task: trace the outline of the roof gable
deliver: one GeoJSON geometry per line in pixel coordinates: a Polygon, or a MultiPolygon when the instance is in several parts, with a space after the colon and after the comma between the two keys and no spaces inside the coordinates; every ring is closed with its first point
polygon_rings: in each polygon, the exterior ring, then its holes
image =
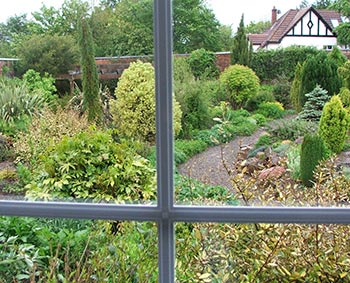
{"type": "Polygon", "coordinates": [[[263,47],[270,43],[280,43],[285,36],[330,36],[334,37],[333,31],[336,23],[341,23],[342,21],[340,13],[334,11],[324,10],[316,10],[312,7],[300,9],[301,10],[292,9],[288,11],[274,23],[272,27],[266,32],[262,34],[253,34],[249,35],[249,38],[254,45],[259,45],[263,47]]]}

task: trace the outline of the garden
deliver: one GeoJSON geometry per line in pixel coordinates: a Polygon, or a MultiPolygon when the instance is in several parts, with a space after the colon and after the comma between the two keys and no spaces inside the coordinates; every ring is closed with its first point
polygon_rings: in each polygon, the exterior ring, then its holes
{"type": "MultiPolygon", "coordinates": [[[[230,187],[208,185],[181,174],[175,174],[175,198],[177,203],[218,205],[347,206],[349,198],[349,179],[346,165],[338,162],[338,156],[349,148],[348,132],[350,123],[348,109],[350,100],[349,81],[350,74],[349,61],[336,49],[330,54],[320,51],[295,64],[294,75],[286,74],[262,83],[252,68],[237,64],[232,65],[220,74],[215,65],[214,53],[202,49],[192,52],[188,58],[174,58],[174,95],[173,102],[175,145],[174,159],[177,166],[209,148],[220,147],[242,136],[251,136],[264,126],[264,131],[253,145],[240,151],[226,168],[230,178],[230,187]],[[268,127],[273,121],[279,121],[276,127],[268,127]]],[[[97,99],[88,101],[86,93],[90,86],[77,87],[74,96],[58,96],[53,77],[29,69],[21,79],[1,77],[1,161],[0,182],[2,198],[13,199],[83,202],[136,203],[156,203],[154,67],[150,64],[138,61],[125,70],[117,85],[114,96],[105,88],[99,88],[97,99]]],[[[349,276],[348,226],[335,225],[209,224],[189,223],[177,223],[176,228],[176,274],[178,282],[289,282],[344,282],[349,276]]],[[[157,282],[157,234],[155,224],[150,223],[38,219],[30,218],[2,217],[0,240],[0,282],[157,282]]]]}

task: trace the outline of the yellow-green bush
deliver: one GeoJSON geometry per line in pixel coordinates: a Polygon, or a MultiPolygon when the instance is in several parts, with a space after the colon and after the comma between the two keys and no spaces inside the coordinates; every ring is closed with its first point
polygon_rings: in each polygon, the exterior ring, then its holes
{"type": "Polygon", "coordinates": [[[258,78],[253,70],[248,67],[241,65],[236,64],[226,68],[220,76],[220,81],[225,89],[228,97],[231,104],[234,109],[238,109],[242,107],[247,101],[251,97],[252,97],[258,93],[260,83],[258,78]]]}
{"type": "Polygon", "coordinates": [[[325,104],[320,120],[319,129],[319,134],[322,138],[327,146],[331,151],[335,153],[339,153],[343,149],[349,125],[349,115],[344,108],[339,96],[333,96],[330,101],[325,104]]]}
{"type": "MultiPolygon", "coordinates": [[[[121,135],[136,138],[143,141],[151,142],[155,142],[155,135],[156,131],[155,126],[155,74],[153,66],[149,63],[144,63],[138,60],[137,62],[131,63],[129,68],[124,71],[119,81],[116,91],[116,100],[111,101],[111,113],[113,116],[113,120],[117,127],[121,135]]],[[[174,100],[174,130],[175,134],[179,133],[181,126],[181,110],[179,104],[174,100]]]]}
{"type": "Polygon", "coordinates": [[[57,143],[65,136],[71,137],[87,128],[89,125],[85,116],[80,116],[78,112],[73,110],[66,110],[59,108],[55,111],[47,108],[39,115],[34,116],[27,132],[22,132],[17,135],[14,145],[14,149],[17,156],[17,161],[26,162],[35,162],[42,153],[46,150],[49,145],[53,145],[57,143]]]}

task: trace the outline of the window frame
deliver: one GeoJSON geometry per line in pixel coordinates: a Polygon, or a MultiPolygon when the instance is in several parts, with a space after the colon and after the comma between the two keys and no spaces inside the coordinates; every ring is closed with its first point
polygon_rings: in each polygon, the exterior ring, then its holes
{"type": "Polygon", "coordinates": [[[237,207],[187,206],[174,204],[174,184],[172,106],[172,0],[154,0],[155,65],[156,75],[156,114],[157,136],[157,205],[123,205],[55,202],[35,202],[0,200],[0,216],[23,216],[30,217],[63,218],[110,220],[143,221],[157,222],[158,227],[158,261],[159,273],[158,277],[160,283],[175,283],[175,235],[174,228],[176,222],[206,222],[229,223],[271,223],[290,224],[294,223],[315,224],[350,224],[350,208],[318,207],[237,207]]]}

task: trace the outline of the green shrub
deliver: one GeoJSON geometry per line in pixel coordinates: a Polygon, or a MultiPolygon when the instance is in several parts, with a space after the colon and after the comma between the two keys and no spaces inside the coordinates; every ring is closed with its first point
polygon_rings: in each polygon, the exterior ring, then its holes
{"type": "Polygon", "coordinates": [[[300,112],[302,108],[303,105],[302,105],[300,93],[301,89],[301,78],[302,64],[298,63],[295,69],[295,72],[293,81],[291,86],[290,95],[291,102],[294,108],[297,112],[300,112]]]}
{"type": "Polygon", "coordinates": [[[300,163],[300,174],[302,182],[305,186],[309,187],[313,185],[314,177],[314,170],[321,160],[327,157],[327,152],[326,147],[321,137],[317,135],[306,135],[301,146],[300,163]]]}
{"type": "Polygon", "coordinates": [[[186,57],[174,57],[173,64],[173,76],[175,87],[176,89],[176,85],[179,84],[187,83],[192,81],[195,79],[190,66],[188,62],[186,57]]]}
{"type": "Polygon", "coordinates": [[[193,156],[203,151],[207,148],[207,144],[204,141],[200,140],[176,140],[175,143],[175,162],[176,164],[180,164],[185,162],[193,156]]]}
{"type": "Polygon", "coordinates": [[[271,91],[263,89],[261,89],[257,94],[249,98],[244,106],[245,109],[252,112],[258,109],[260,104],[266,102],[271,102],[275,101],[275,99],[271,91]]]}
{"type": "Polygon", "coordinates": [[[342,87],[339,94],[340,100],[341,98],[342,103],[345,108],[349,108],[350,106],[350,90],[347,88],[343,87],[343,89],[342,87]]]}
{"type": "Polygon", "coordinates": [[[47,103],[52,103],[56,101],[58,97],[56,94],[55,80],[52,76],[47,73],[45,73],[42,77],[39,72],[34,71],[33,69],[29,69],[23,76],[23,79],[29,91],[33,93],[37,93],[39,95],[44,97],[45,101],[49,102],[47,103]]]}
{"type": "MultiPolygon", "coordinates": [[[[129,68],[124,71],[119,81],[116,91],[116,100],[111,101],[110,108],[114,123],[116,124],[121,135],[138,139],[142,141],[155,142],[155,135],[156,131],[155,120],[155,76],[153,66],[149,63],[144,63],[138,60],[137,62],[131,63],[129,68]]],[[[179,104],[174,100],[174,131],[176,136],[181,131],[181,110],[179,104]]]]}
{"type": "Polygon", "coordinates": [[[37,199],[71,198],[84,200],[91,199],[97,201],[127,201],[148,200],[153,198],[155,193],[155,171],[150,166],[148,161],[137,154],[135,149],[131,144],[124,141],[120,143],[115,143],[110,134],[91,129],[90,131],[83,132],[72,137],[63,138],[63,140],[48,150],[34,174],[33,180],[27,187],[27,197],[37,199]]]}
{"type": "Polygon", "coordinates": [[[218,77],[219,73],[219,71],[216,65],[216,57],[214,52],[208,51],[203,48],[192,51],[187,59],[188,62],[191,68],[192,72],[196,79],[202,78],[203,79],[214,79],[218,77]]]}
{"type": "Polygon", "coordinates": [[[225,90],[230,103],[234,109],[238,109],[242,107],[247,102],[249,98],[257,94],[259,87],[259,79],[254,72],[248,67],[240,65],[232,65],[223,71],[220,76],[220,80],[225,90]]]}
{"type": "Polygon", "coordinates": [[[198,81],[192,81],[181,85],[175,90],[175,94],[176,100],[180,103],[182,115],[181,120],[182,127],[181,136],[183,138],[191,138],[193,131],[205,129],[211,126],[212,124],[211,114],[209,110],[210,102],[210,93],[206,93],[205,89],[205,85],[202,81],[196,80],[198,81]]]}
{"type": "Polygon", "coordinates": [[[301,81],[299,96],[299,100],[302,106],[304,106],[306,99],[305,94],[310,92],[318,85],[322,88],[326,90],[330,96],[332,96],[338,93],[341,87],[341,80],[337,72],[338,67],[335,63],[328,58],[326,53],[320,53],[316,56],[308,57],[302,67],[300,79],[301,81]]]}
{"type": "Polygon", "coordinates": [[[338,73],[341,78],[342,78],[343,82],[343,86],[349,89],[350,89],[350,60],[347,60],[343,65],[338,68],[338,73]]]}
{"type": "Polygon", "coordinates": [[[266,146],[271,145],[272,141],[271,140],[271,136],[268,134],[263,134],[265,135],[261,135],[258,139],[254,146],[255,149],[260,147],[262,146],[266,146]]]}
{"type": "Polygon", "coordinates": [[[261,104],[260,104],[258,109],[256,112],[256,113],[264,115],[267,118],[277,119],[282,117],[284,112],[284,109],[281,103],[277,102],[266,102],[261,104]]]}
{"type": "Polygon", "coordinates": [[[302,137],[306,135],[307,134],[314,134],[317,132],[318,128],[318,123],[313,122],[311,121],[307,121],[295,119],[292,120],[282,121],[282,123],[280,124],[275,128],[269,130],[274,142],[286,140],[289,140],[294,141],[300,137],[302,137]]]}
{"type": "Polygon", "coordinates": [[[266,117],[264,115],[257,113],[255,114],[254,114],[250,117],[252,118],[257,122],[255,123],[259,126],[261,126],[265,125],[266,121],[266,117]]]}
{"type": "Polygon", "coordinates": [[[252,66],[251,64],[252,69],[256,72],[261,81],[267,82],[271,82],[283,74],[288,80],[292,80],[294,76],[296,67],[298,63],[304,62],[308,56],[314,56],[319,53],[324,51],[320,51],[313,47],[292,46],[285,48],[281,48],[274,50],[266,50],[262,49],[257,52],[253,52],[252,66]]]}
{"type": "Polygon", "coordinates": [[[14,156],[12,152],[11,147],[12,142],[10,138],[0,133],[0,162],[4,161],[14,156]]]}
{"type": "Polygon", "coordinates": [[[305,94],[306,99],[306,103],[304,104],[303,109],[298,115],[298,118],[306,120],[309,120],[318,122],[320,119],[324,105],[329,101],[330,97],[327,92],[327,91],[323,89],[318,85],[317,85],[315,89],[312,92],[305,94]]]}
{"type": "Polygon", "coordinates": [[[343,149],[349,125],[349,115],[343,107],[341,100],[338,96],[333,96],[330,101],[326,103],[323,110],[322,115],[320,119],[319,130],[319,134],[322,138],[327,146],[331,151],[335,153],[339,153],[343,149]]]}
{"type": "Polygon", "coordinates": [[[290,171],[291,176],[293,180],[300,180],[300,146],[298,145],[296,146],[291,146],[287,149],[286,153],[287,159],[287,164],[288,168],[290,171]]]}
{"type": "Polygon", "coordinates": [[[284,108],[290,108],[291,106],[291,100],[290,96],[291,84],[288,78],[284,75],[280,75],[274,80],[273,81],[273,94],[274,98],[284,106],[284,108]]]}

